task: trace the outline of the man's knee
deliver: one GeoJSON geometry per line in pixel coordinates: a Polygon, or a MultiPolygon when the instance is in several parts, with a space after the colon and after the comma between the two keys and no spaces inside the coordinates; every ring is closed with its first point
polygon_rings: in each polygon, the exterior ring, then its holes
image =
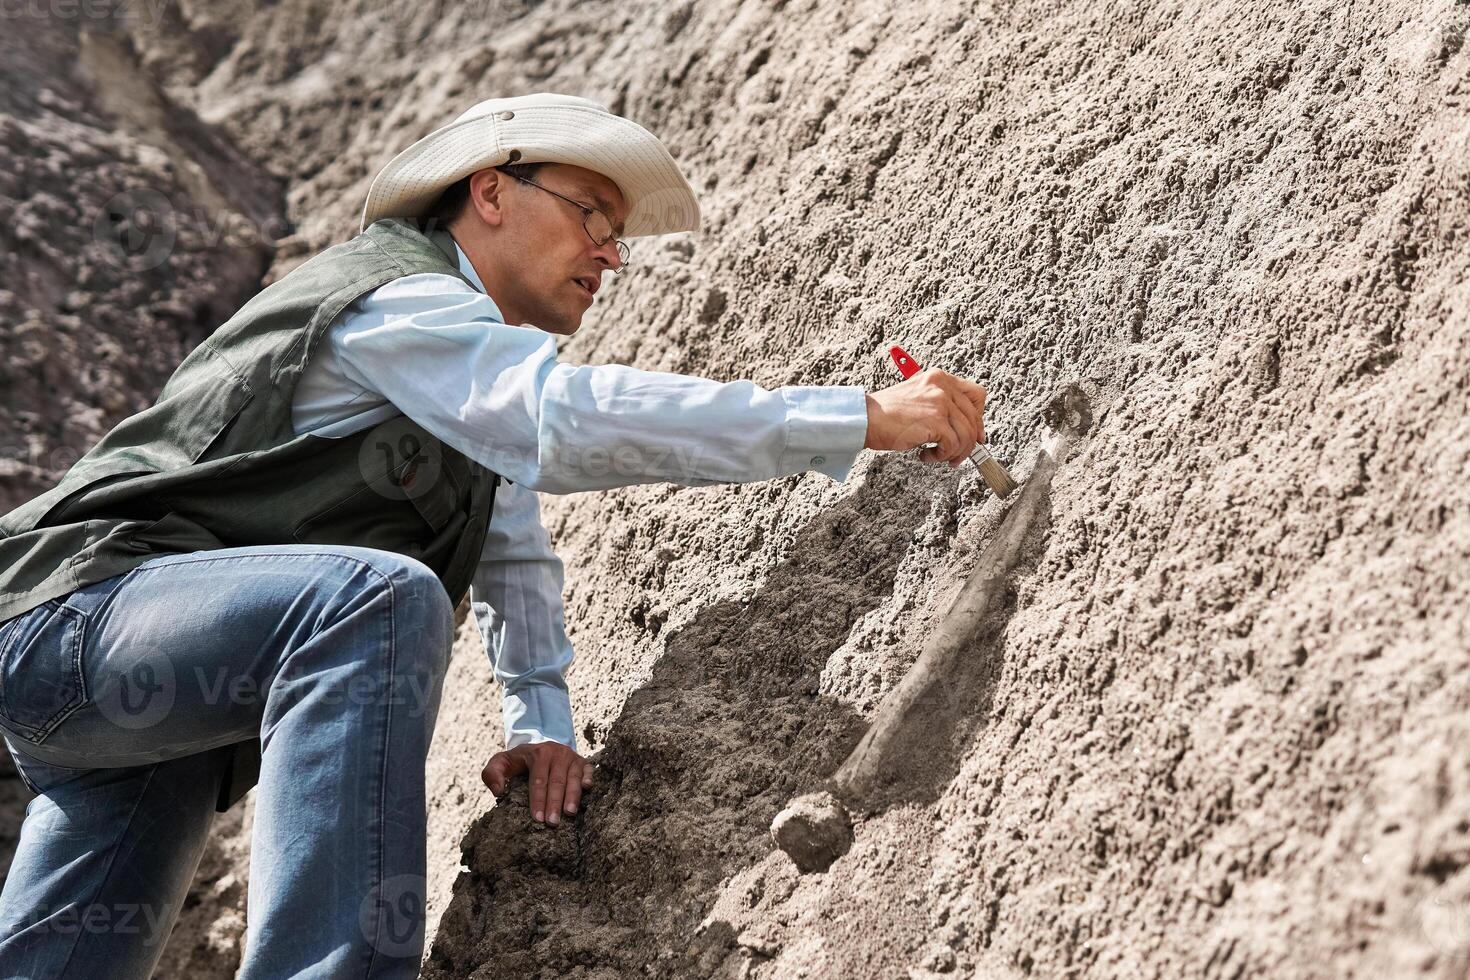
{"type": "Polygon", "coordinates": [[[436,573],[421,561],[401,554],[373,549],[353,549],[375,574],[378,586],[387,596],[392,605],[395,628],[401,634],[412,637],[430,651],[446,655],[452,641],[454,609],[446,590],[436,573]]]}

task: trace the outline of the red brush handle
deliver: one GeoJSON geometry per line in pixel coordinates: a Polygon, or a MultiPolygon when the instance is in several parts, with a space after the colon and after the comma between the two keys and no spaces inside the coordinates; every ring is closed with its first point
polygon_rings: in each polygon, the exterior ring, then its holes
{"type": "Polygon", "coordinates": [[[895,345],[890,348],[890,355],[904,379],[908,379],[922,369],[918,363],[899,346],[895,345]]]}

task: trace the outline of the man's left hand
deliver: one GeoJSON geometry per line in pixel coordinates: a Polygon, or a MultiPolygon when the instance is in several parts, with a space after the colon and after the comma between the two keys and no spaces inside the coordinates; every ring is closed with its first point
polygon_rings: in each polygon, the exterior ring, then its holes
{"type": "Polygon", "coordinates": [[[582,791],[592,785],[592,764],[568,747],[552,740],[518,745],[510,750],[495,753],[482,771],[482,780],[497,798],[503,794],[511,778],[527,772],[530,776],[530,807],[534,821],[558,825],[563,812],[568,815],[576,814],[582,791]]]}

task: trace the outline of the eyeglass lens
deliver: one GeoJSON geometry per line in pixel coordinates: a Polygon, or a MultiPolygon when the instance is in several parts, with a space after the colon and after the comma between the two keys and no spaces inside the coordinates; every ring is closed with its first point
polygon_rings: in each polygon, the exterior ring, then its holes
{"type": "MultiPolygon", "coordinates": [[[[609,220],[603,212],[595,210],[587,214],[584,225],[592,239],[599,246],[604,245],[613,235],[613,230],[609,220]]],[[[621,262],[626,264],[629,254],[629,248],[623,241],[617,241],[617,249],[621,262]]]]}

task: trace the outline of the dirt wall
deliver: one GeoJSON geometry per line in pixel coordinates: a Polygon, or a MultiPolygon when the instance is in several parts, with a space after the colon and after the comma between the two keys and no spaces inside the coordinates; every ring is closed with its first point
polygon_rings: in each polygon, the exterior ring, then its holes
{"type": "MultiPolygon", "coordinates": [[[[1060,383],[1083,381],[1096,393],[1096,423],[1053,478],[1040,531],[1009,578],[1002,628],[975,645],[960,677],[973,709],[918,736],[905,796],[858,815],[853,846],[825,872],[801,875],[767,834],[779,809],[832,776],[974,566],[1005,512],[969,472],[941,473],[905,457],[865,454],[846,484],[817,475],[725,488],[648,487],[543,500],[544,515],[566,566],[574,706],[587,748],[599,752],[599,784],[581,818],[554,833],[530,827],[515,796],[491,810],[477,771],[499,743],[496,697],[474,633],[462,631],[432,759],[431,976],[1065,976],[1461,976],[1470,960],[1470,677],[1467,673],[1467,226],[1470,170],[1469,9],[1461,3],[836,4],[362,4],[267,4],[192,3],[128,32],[165,91],[286,187],[293,236],[278,243],[272,276],[354,231],[368,180],[395,151],[481,98],[550,89],[592,96],[664,136],[700,193],[706,224],[700,234],[634,242],[638,270],[604,292],[565,356],[764,383],[890,384],[887,343],[990,386],[992,443],[1024,478],[1045,435],[1039,412],[1060,383]]],[[[194,910],[170,945],[171,968],[238,940],[246,822],[223,828],[194,910]]]]}

